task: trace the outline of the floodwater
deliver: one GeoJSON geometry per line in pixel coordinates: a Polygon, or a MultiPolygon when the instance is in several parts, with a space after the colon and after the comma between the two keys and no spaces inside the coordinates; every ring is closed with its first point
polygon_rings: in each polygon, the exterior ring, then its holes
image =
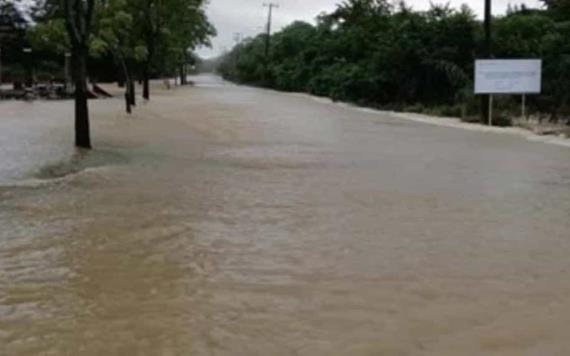
{"type": "Polygon", "coordinates": [[[73,152],[71,102],[0,102],[0,355],[390,355],[570,355],[570,149],[510,136],[431,126],[331,104],[310,98],[224,84],[216,77],[196,77],[197,87],[167,91],[157,87],[150,103],[140,103],[132,117],[124,115],[120,98],[91,102],[95,152],[73,152]]]}

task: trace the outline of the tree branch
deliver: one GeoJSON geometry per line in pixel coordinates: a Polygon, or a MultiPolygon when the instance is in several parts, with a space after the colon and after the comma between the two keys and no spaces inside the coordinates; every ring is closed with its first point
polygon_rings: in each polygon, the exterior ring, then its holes
{"type": "Polygon", "coordinates": [[[79,1],[77,0],[61,0],[64,9],[65,15],[65,22],[68,33],[70,37],[70,41],[74,44],[79,44],[81,41],[81,37],[78,29],[74,21],[75,19],[75,15],[73,11],[71,2],[79,1]]]}
{"type": "Polygon", "coordinates": [[[86,36],[85,40],[87,40],[89,35],[91,31],[92,21],[95,5],[95,0],[87,0],[86,22],[86,31],[85,36],[86,36]]]}

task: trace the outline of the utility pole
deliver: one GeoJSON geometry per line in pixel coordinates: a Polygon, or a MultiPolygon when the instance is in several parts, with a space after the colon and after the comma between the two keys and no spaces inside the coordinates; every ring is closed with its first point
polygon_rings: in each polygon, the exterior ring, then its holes
{"type": "Polygon", "coordinates": [[[239,44],[241,41],[242,34],[239,32],[235,32],[233,36],[234,41],[236,46],[239,45],[239,44]]]}
{"type": "Polygon", "coordinates": [[[270,2],[268,3],[264,3],[263,5],[264,7],[268,7],[268,17],[266,29],[265,55],[266,63],[267,65],[269,61],[269,59],[270,39],[271,35],[272,15],[274,7],[275,8],[279,8],[279,4],[270,2]]]}
{"type": "Polygon", "coordinates": [[[491,55],[491,27],[492,9],[492,5],[491,0],[485,0],[484,19],[485,41],[485,54],[489,59],[491,55]]]}
{"type": "MultiPolygon", "coordinates": [[[[492,9],[492,5],[491,0],[485,0],[484,19],[485,42],[484,45],[484,57],[489,60],[492,56],[492,40],[491,31],[492,9]]],[[[482,121],[485,123],[491,123],[492,108],[491,107],[492,103],[490,94],[484,94],[481,99],[482,121]]]]}
{"type": "Polygon", "coordinates": [[[238,73],[237,67],[238,67],[239,58],[240,54],[240,51],[238,47],[241,41],[242,34],[239,32],[235,32],[233,37],[235,43],[234,48],[231,53],[233,69],[233,72],[238,73]]]}

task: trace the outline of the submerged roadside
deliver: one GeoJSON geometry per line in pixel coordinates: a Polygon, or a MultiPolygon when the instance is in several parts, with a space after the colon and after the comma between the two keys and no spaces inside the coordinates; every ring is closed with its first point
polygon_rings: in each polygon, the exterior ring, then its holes
{"type": "Polygon", "coordinates": [[[235,85],[266,90],[298,97],[305,97],[318,102],[343,107],[345,108],[378,115],[383,118],[390,117],[397,119],[401,119],[433,125],[475,131],[502,134],[508,134],[523,137],[530,141],[535,141],[567,147],[570,147],[570,126],[562,124],[546,123],[533,118],[528,120],[520,119],[513,119],[511,126],[491,126],[483,125],[477,122],[465,120],[458,117],[435,115],[402,110],[391,110],[362,105],[354,103],[339,101],[327,97],[317,96],[309,93],[301,92],[286,92],[271,88],[259,87],[246,84],[241,84],[227,81],[235,85]]]}

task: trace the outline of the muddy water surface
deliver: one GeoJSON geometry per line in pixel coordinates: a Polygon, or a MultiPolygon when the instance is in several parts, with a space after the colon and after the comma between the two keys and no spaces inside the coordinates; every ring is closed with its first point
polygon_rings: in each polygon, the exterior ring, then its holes
{"type": "Polygon", "coordinates": [[[481,133],[431,126],[341,107],[308,98],[228,85],[213,77],[197,77],[197,87],[167,91],[157,88],[150,104],[139,103],[134,116],[126,118],[119,99],[92,102],[94,144],[97,149],[89,154],[71,150],[71,106],[69,102],[0,103],[0,355],[570,355],[570,218],[570,150],[507,135],[481,133]]]}

